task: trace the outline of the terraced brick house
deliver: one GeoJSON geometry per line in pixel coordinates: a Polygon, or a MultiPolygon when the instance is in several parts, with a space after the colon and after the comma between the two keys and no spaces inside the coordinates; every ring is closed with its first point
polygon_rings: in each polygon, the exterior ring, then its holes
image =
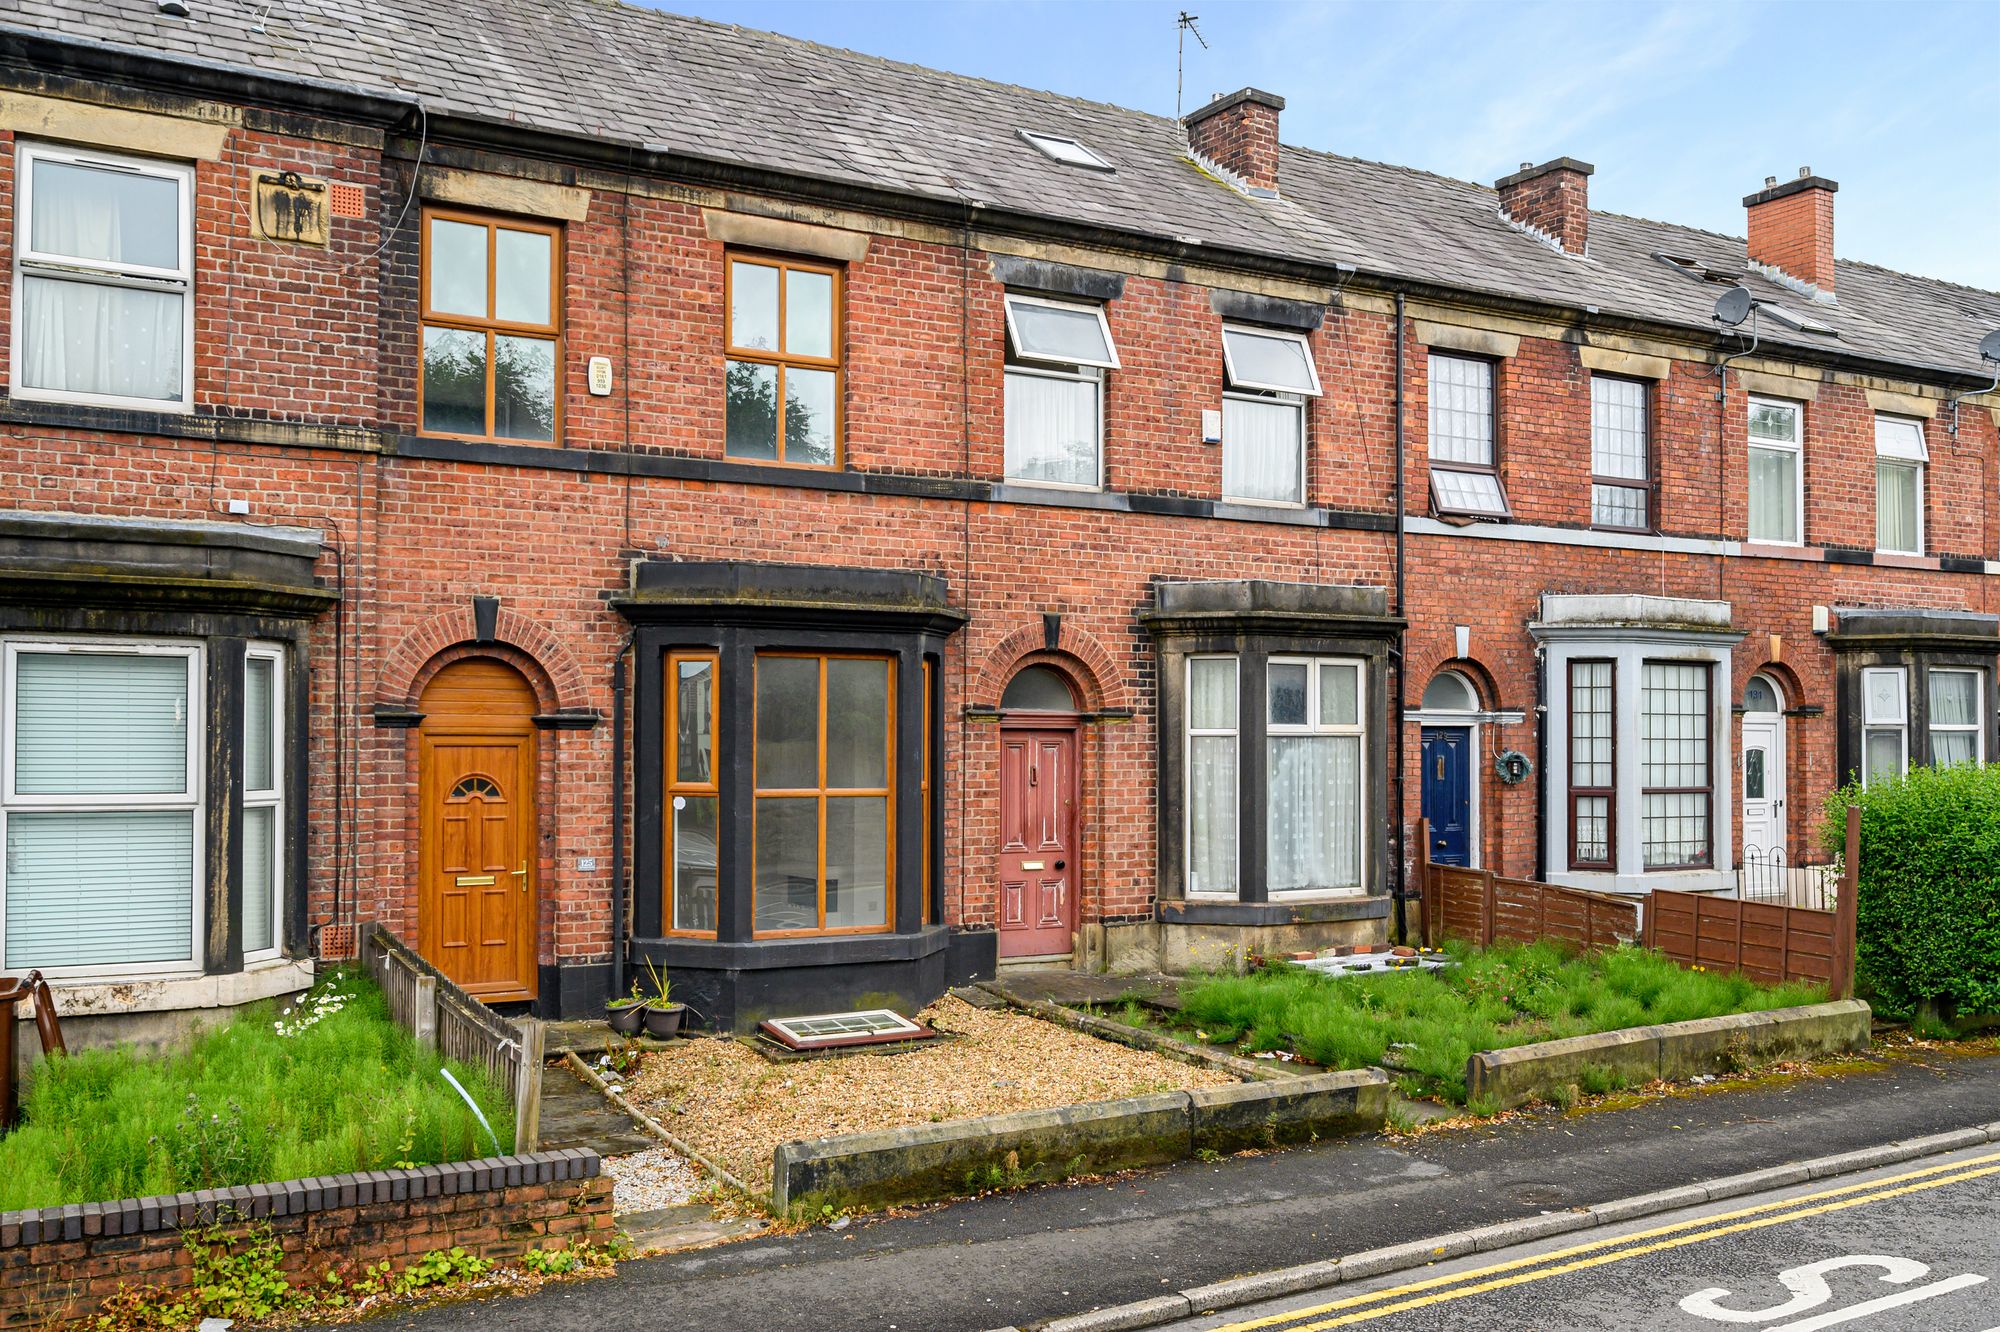
{"type": "Polygon", "coordinates": [[[386,921],[475,994],[549,1014],[585,1013],[655,960],[711,1026],[888,1001],[907,1008],[997,966],[1168,967],[1390,936],[1420,814],[1439,857],[1631,892],[1659,883],[1732,892],[1745,855],[1810,857],[1814,802],[1838,781],[1992,753],[2000,526],[1992,370],[1975,348],[2000,322],[2000,296],[1833,258],[1833,183],[1808,175],[1750,196],[1746,241],[1588,210],[1588,166],[1565,158],[1486,187],[1279,144],[1280,97],[1248,88],[1176,121],[598,0],[293,0],[277,5],[27,2],[0,18],[0,240],[9,269],[0,550],[1,971],[42,967],[94,1037],[155,1038],[241,1001],[294,989],[365,920],[386,921]],[[1741,287],[1741,323],[1717,323],[1717,297],[1741,287]]]}

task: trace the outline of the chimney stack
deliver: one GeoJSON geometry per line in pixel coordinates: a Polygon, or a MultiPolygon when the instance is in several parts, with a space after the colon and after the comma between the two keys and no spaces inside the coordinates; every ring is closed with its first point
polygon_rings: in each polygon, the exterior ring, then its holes
{"type": "Polygon", "coordinates": [[[1767,266],[1831,295],[1835,285],[1833,225],[1834,221],[1833,197],[1839,186],[1835,181],[1812,174],[1809,167],[1801,167],[1797,178],[1781,184],[1767,176],[1765,188],[1744,198],[1748,225],[1748,258],[1755,264],[1767,266]]]}
{"type": "Polygon", "coordinates": [[[1253,191],[1276,195],[1278,187],[1279,115],[1285,104],[1283,97],[1253,88],[1218,97],[1182,118],[1191,151],[1200,159],[1223,169],[1253,191]]]}
{"type": "Polygon", "coordinates": [[[1497,181],[1501,211],[1507,218],[1550,237],[1566,254],[1581,255],[1586,250],[1588,231],[1588,179],[1594,172],[1594,166],[1569,157],[1560,157],[1536,167],[1523,162],[1522,169],[1497,181]]]}

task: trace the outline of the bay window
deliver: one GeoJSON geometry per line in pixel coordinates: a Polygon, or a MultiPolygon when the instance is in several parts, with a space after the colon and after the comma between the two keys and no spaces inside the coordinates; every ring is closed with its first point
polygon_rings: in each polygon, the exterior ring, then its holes
{"type": "Polygon", "coordinates": [[[1712,865],[1711,823],[1713,808],[1711,701],[1712,668],[1709,663],[1648,661],[1644,664],[1640,716],[1642,759],[1641,801],[1642,863],[1647,870],[1712,865]]]}
{"type": "Polygon", "coordinates": [[[1985,673],[1977,670],[1932,668],[1926,672],[1928,685],[1928,731],[1931,764],[1942,767],[1960,763],[1984,763],[1984,715],[1985,673]]]}
{"type": "Polygon", "coordinates": [[[0,870],[0,965],[11,971],[34,967],[55,975],[186,970],[197,965],[203,926],[199,890],[202,855],[202,730],[191,719],[203,716],[203,655],[199,646],[168,643],[8,642],[4,656],[5,789],[0,821],[4,821],[4,870],[0,870]]]}
{"type": "Polygon", "coordinates": [[[1616,819],[1615,662],[1608,660],[1575,660],[1569,663],[1569,732],[1570,868],[1608,869],[1614,864],[1616,819]]]}
{"type": "Polygon", "coordinates": [[[1081,489],[1095,489],[1102,485],[1102,430],[1104,371],[1119,368],[1119,360],[1103,308],[1009,293],[1005,299],[1008,354],[1004,378],[1004,448],[1007,479],[1081,489]]]}
{"type": "Polygon", "coordinates": [[[1267,888],[1272,894],[1358,890],[1362,881],[1362,819],[1365,813],[1361,776],[1363,734],[1361,663],[1351,660],[1273,658],[1267,662],[1267,888]]]}
{"type": "Polygon", "coordinates": [[[1238,890],[1238,807],[1239,803],[1238,660],[1230,656],[1189,657],[1187,664],[1187,836],[1188,846],[1187,891],[1190,896],[1215,895],[1234,897],[1238,890]]]}
{"type": "Polygon", "coordinates": [[[1485,360],[1432,352],[1428,362],[1429,422],[1429,455],[1433,504],[1439,514],[1506,518],[1510,513],[1499,477],[1496,456],[1496,419],[1493,363],[1485,360]]]}
{"type": "Polygon", "coordinates": [[[257,645],[246,650],[243,689],[242,895],[243,951],[247,960],[277,955],[282,941],[285,820],[285,754],[283,649],[275,646],[257,645]]]}
{"type": "Polygon", "coordinates": [[[1884,552],[1919,555],[1924,552],[1923,523],[1924,467],[1928,458],[1920,420],[1879,414],[1875,421],[1876,461],[1876,548],[1884,552]]]}
{"type": "Polygon", "coordinates": [[[669,881],[668,930],[676,932],[712,932],[716,926],[717,878],[717,842],[719,799],[715,758],[717,724],[716,657],[709,653],[670,653],[666,670],[666,812],[663,820],[669,881]]]}
{"type": "Polygon", "coordinates": [[[1862,736],[1862,779],[1865,786],[1900,779],[1908,770],[1907,671],[1901,667],[1879,667],[1862,670],[1863,731],[1862,736]]]}
{"type": "Polygon", "coordinates": [[[1748,530],[1751,541],[1785,544],[1803,543],[1802,513],[1802,410],[1799,403],[1755,398],[1750,401],[1748,428],[1748,530]]]}
{"type": "Polygon", "coordinates": [[[1223,498],[1253,503],[1304,504],[1305,495],[1306,398],[1320,396],[1321,390],[1308,339],[1304,334],[1225,326],[1223,336],[1226,393],[1223,400],[1223,498]]]}
{"type": "Polygon", "coordinates": [[[754,922],[757,933],[887,929],[893,912],[890,893],[894,672],[889,658],[759,653],[756,662],[755,709],[754,922]]]}
{"type": "Polygon", "coordinates": [[[17,146],[12,389],[14,396],[113,406],[185,411],[191,406],[193,304],[192,165],[24,141],[17,146]]]}

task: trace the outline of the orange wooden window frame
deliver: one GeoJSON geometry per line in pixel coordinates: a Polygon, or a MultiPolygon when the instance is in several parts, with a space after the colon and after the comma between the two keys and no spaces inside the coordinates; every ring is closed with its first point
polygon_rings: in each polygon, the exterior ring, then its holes
{"type": "Polygon", "coordinates": [[[753,937],[780,937],[882,933],[892,932],[895,920],[896,744],[896,657],[880,654],[832,652],[824,653],[777,651],[756,653],[756,669],[761,671],[764,661],[778,659],[812,660],[818,664],[816,716],[818,786],[810,788],[764,788],[754,773],[758,750],[756,738],[752,737],[753,803],[751,875],[753,937]],[[756,858],[756,823],[766,798],[815,798],[817,813],[816,860],[818,927],[809,929],[757,930],[755,924],[757,871],[756,858]],[[834,927],[826,926],[826,839],[828,798],[883,797],[885,805],[885,917],[881,925],[834,927]],[[877,661],[886,664],[885,707],[885,783],[882,787],[838,788],[826,786],[828,663],[837,660],[877,661]]]}
{"type": "Polygon", "coordinates": [[[559,225],[444,208],[424,207],[420,218],[420,242],[417,427],[420,434],[501,442],[555,444],[562,440],[564,419],[563,268],[563,233],[559,225]],[[424,429],[425,380],[424,335],[429,327],[479,333],[486,337],[484,434],[475,435],[424,429]],[[495,337],[518,336],[549,340],[553,345],[555,413],[548,442],[494,434],[496,384],[495,337]],[[446,221],[485,228],[486,232],[486,317],[434,311],[431,305],[432,221],[446,221]],[[498,320],[493,314],[497,297],[497,232],[505,230],[550,237],[549,322],[538,324],[498,320]]]}
{"type": "MultiPolygon", "coordinates": [[[[845,273],[838,266],[732,251],[725,254],[724,337],[727,360],[773,366],[777,371],[775,408],[776,456],[775,460],[749,459],[745,460],[824,470],[838,469],[844,465],[844,321],[845,273]],[[785,431],[786,373],[792,367],[833,372],[834,380],[833,459],[826,463],[793,462],[787,459],[785,431]],[[830,341],[832,355],[824,358],[792,354],[784,345],[786,341],[787,274],[792,271],[820,274],[831,278],[830,341]],[[776,325],[780,347],[776,349],[740,347],[733,343],[733,319],[736,272],[738,264],[772,269],[778,274],[776,325]]],[[[725,454],[727,450],[727,423],[725,418],[725,454]]]]}
{"type": "MultiPolygon", "coordinates": [[[[697,930],[678,928],[675,923],[675,827],[672,803],[676,796],[693,796],[718,799],[718,817],[713,849],[718,855],[721,832],[719,801],[719,768],[720,740],[719,715],[719,653],[704,651],[669,652],[666,659],[663,719],[664,786],[662,882],[664,934],[709,938],[716,937],[717,929],[697,930]],[[681,681],[680,666],[687,663],[705,663],[709,669],[709,723],[710,775],[706,783],[679,780],[679,740],[678,725],[681,681]]],[[[722,902],[718,863],[716,910],[719,918],[722,902]]]]}

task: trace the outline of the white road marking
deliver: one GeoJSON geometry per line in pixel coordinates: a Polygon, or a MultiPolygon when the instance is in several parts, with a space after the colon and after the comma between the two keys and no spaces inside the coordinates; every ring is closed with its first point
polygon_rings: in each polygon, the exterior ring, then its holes
{"type": "Polygon", "coordinates": [[[1984,1283],[1988,1278],[1975,1274],[1964,1274],[1924,1286],[1885,1296],[1843,1309],[1778,1326],[1769,1332],[1813,1332],[1890,1309],[1926,1300],[1984,1283]]]}
{"type": "Polygon", "coordinates": [[[1832,1299],[1832,1290],[1822,1278],[1823,1273],[1855,1267],[1874,1267],[1882,1269],[1879,1279],[1892,1284],[1905,1284],[1930,1274],[1929,1266],[1916,1260],[1894,1256],[1854,1255],[1827,1259],[1787,1269],[1780,1273],[1777,1280],[1794,1294],[1786,1303],[1757,1310],[1735,1310],[1718,1304],[1733,1293],[1724,1288],[1709,1288],[1690,1295],[1679,1301],[1682,1311],[1713,1321],[1742,1324],[1764,1323],[1817,1308],[1832,1299]]]}

